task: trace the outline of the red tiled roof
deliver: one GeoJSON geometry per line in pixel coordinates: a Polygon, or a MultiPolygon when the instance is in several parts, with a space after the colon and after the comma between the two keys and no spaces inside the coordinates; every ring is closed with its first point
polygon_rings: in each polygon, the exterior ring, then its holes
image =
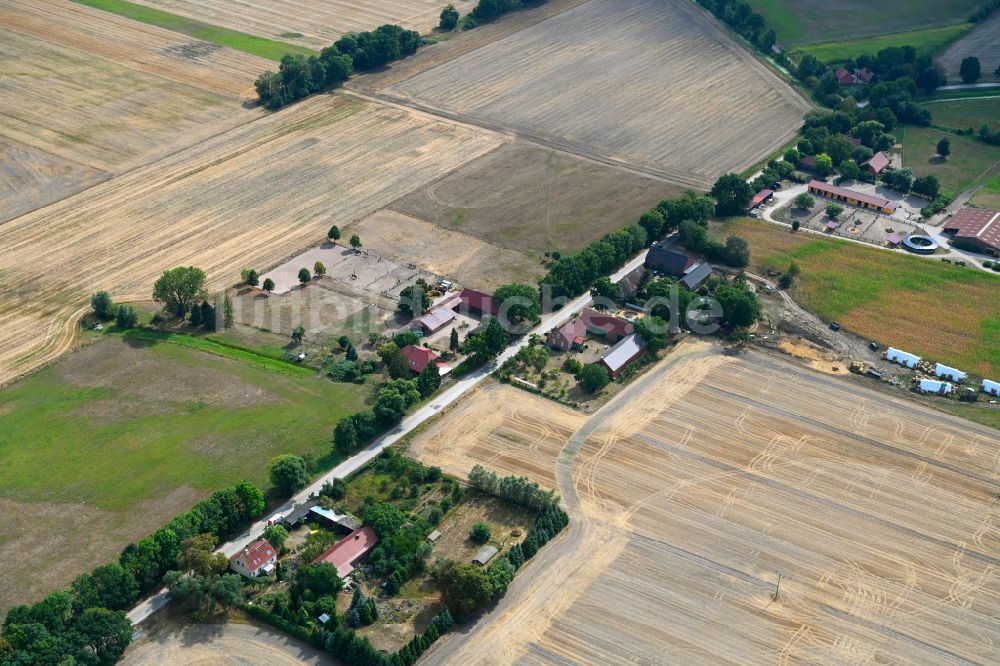
{"type": "Polygon", "coordinates": [[[557,328],[557,333],[567,342],[572,342],[577,338],[586,334],[587,328],[583,318],[577,317],[557,328]]]}
{"type": "Polygon", "coordinates": [[[421,373],[429,363],[436,361],[440,358],[435,352],[426,347],[409,344],[401,349],[402,354],[406,359],[411,370],[417,373],[421,373]]]}
{"type": "Polygon", "coordinates": [[[835,71],[835,75],[838,81],[842,85],[848,85],[856,82],[856,78],[855,75],[849,72],[845,68],[840,68],[835,71]]]}
{"type": "Polygon", "coordinates": [[[751,208],[755,207],[763,202],[772,196],[773,196],[774,192],[773,190],[765,188],[758,192],[753,198],[751,202],[750,207],[751,208]]]}
{"type": "Polygon", "coordinates": [[[266,564],[272,558],[277,557],[277,553],[268,541],[264,540],[259,540],[247,546],[244,550],[230,558],[230,561],[239,561],[250,571],[255,571],[266,564]]]}
{"type": "Polygon", "coordinates": [[[379,540],[373,529],[367,526],[353,532],[327,550],[314,560],[312,564],[327,562],[335,566],[338,576],[345,578],[352,573],[357,562],[370,552],[378,544],[379,540]]]}
{"type": "Polygon", "coordinates": [[[601,313],[596,310],[589,308],[585,308],[580,318],[586,324],[586,329],[595,334],[616,336],[621,337],[631,334],[634,330],[634,326],[631,322],[609,315],[601,313]]]}
{"type": "Polygon", "coordinates": [[[863,164],[873,170],[877,175],[888,167],[891,161],[889,157],[884,152],[880,151],[876,153],[868,160],[863,164]]]}
{"type": "Polygon", "coordinates": [[[962,208],[943,225],[943,230],[950,233],[955,233],[953,238],[975,240],[1000,251],[1000,211],[974,208],[962,208]]]}
{"type": "Polygon", "coordinates": [[[461,302],[471,309],[484,313],[495,315],[497,314],[497,308],[491,295],[471,289],[465,288],[460,294],[461,302]]]}

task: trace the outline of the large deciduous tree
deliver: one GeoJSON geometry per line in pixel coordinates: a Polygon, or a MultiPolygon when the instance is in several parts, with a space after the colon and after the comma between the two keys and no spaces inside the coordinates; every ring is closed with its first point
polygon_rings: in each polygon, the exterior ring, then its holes
{"type": "Polygon", "coordinates": [[[194,305],[207,297],[206,284],[206,275],[201,269],[193,267],[178,267],[163,272],[160,278],[155,282],[153,292],[153,299],[164,304],[165,309],[180,317],[184,317],[194,305]]]}

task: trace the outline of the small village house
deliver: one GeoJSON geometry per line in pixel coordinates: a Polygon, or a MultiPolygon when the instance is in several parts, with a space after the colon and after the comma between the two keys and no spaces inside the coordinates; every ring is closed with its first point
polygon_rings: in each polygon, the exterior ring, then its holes
{"type": "Polygon", "coordinates": [[[437,364],[440,374],[445,374],[448,369],[440,360],[440,356],[432,350],[424,346],[410,344],[402,348],[401,352],[406,360],[411,371],[417,374],[422,373],[426,367],[432,363],[437,364]]]}
{"type": "Polygon", "coordinates": [[[870,175],[875,176],[879,176],[890,167],[891,161],[889,157],[883,152],[879,151],[862,164],[870,175]]]}
{"type": "Polygon", "coordinates": [[[255,578],[261,575],[270,575],[274,570],[279,555],[268,541],[261,539],[250,544],[237,554],[229,559],[229,568],[233,571],[248,578],[255,578]]]}
{"type": "Polygon", "coordinates": [[[635,298],[638,293],[647,274],[645,267],[640,266],[626,274],[618,283],[621,301],[629,301],[635,298]]]}
{"type": "Polygon", "coordinates": [[[564,351],[582,348],[585,341],[587,330],[584,320],[580,317],[574,317],[573,319],[549,331],[546,337],[546,341],[549,346],[555,350],[564,351]]]}

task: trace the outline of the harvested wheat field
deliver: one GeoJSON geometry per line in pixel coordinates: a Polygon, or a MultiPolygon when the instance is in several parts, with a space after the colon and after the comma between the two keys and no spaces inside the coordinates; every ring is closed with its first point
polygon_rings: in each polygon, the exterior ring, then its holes
{"type": "Polygon", "coordinates": [[[555,487],[555,462],[565,442],[586,420],[582,414],[553,402],[501,383],[487,380],[447,411],[443,417],[434,421],[411,440],[408,450],[409,454],[426,463],[439,466],[447,473],[465,477],[474,464],[481,464],[499,473],[526,476],[547,488],[555,487]]]}
{"type": "Polygon", "coordinates": [[[692,4],[685,0],[593,0],[386,89],[387,96],[489,127],[505,129],[548,145],[610,162],[630,164],[683,185],[707,188],[721,172],[745,168],[790,139],[810,105],[692,4]]]}
{"type": "MultiPolygon", "coordinates": [[[[994,13],[991,17],[983,21],[949,46],[936,60],[944,67],[949,83],[961,83],[959,68],[964,57],[974,56],[980,58],[982,78],[979,82],[988,82],[1000,80],[994,73],[1000,65],[1000,14],[994,13]]],[[[977,129],[979,125],[972,125],[977,129]]]]}
{"type": "Polygon", "coordinates": [[[83,6],[67,0],[34,0],[30,3],[0,0],[0,87],[5,101],[0,107],[0,222],[39,208],[90,187],[96,183],[260,116],[262,111],[243,107],[244,101],[252,95],[254,77],[271,65],[267,61],[83,6]]]}
{"type": "Polygon", "coordinates": [[[0,135],[0,223],[34,209],[56,201],[65,196],[82,190],[108,177],[107,173],[78,164],[4,137],[0,135]]]}
{"type": "MultiPolygon", "coordinates": [[[[570,527],[516,578],[502,603],[466,635],[451,635],[434,647],[430,660],[460,663],[855,663],[922,662],[997,663],[1000,628],[993,617],[1000,601],[998,580],[1000,444],[995,431],[865,388],[861,383],[818,373],[784,360],[750,352],[738,357],[723,355],[715,343],[689,341],[601,409],[569,438],[556,465],[557,486],[571,516],[570,527]]],[[[474,442],[469,431],[461,447],[491,449],[490,440],[474,442]]]]}
{"type": "Polygon", "coordinates": [[[413,217],[432,222],[440,227],[479,239],[495,245],[539,256],[551,251],[571,252],[579,250],[610,232],[632,223],[661,200],[681,193],[683,188],[618,167],[614,167],[515,140],[393,203],[391,208],[413,217]]]}
{"type": "Polygon", "coordinates": [[[74,317],[85,311],[90,293],[107,288],[117,300],[148,299],[153,283],[163,270],[179,265],[195,265],[207,271],[212,289],[233,283],[241,266],[266,268],[316,242],[333,223],[344,226],[496,146],[503,139],[403,110],[383,107],[340,95],[319,96],[208,140],[74,196],[0,226],[0,336],[0,384],[35,367],[65,350],[72,342],[74,317]]]}
{"type": "MultiPolygon", "coordinates": [[[[276,0],[252,3],[241,0],[134,0],[138,3],[219,26],[272,39],[278,39],[319,50],[333,43],[344,33],[371,30],[383,24],[397,24],[426,33],[437,27],[441,10],[448,3],[437,0],[381,0],[360,3],[352,0],[276,0]]],[[[452,4],[464,15],[475,6],[474,0],[453,0],[452,4]]]]}
{"type": "MultiPolygon", "coordinates": [[[[138,22],[68,0],[32,0],[26,3],[15,0],[0,0],[0,27],[23,35],[37,38],[52,45],[68,48],[101,60],[106,60],[149,75],[163,78],[240,100],[255,98],[254,81],[265,70],[273,69],[275,63],[243,52],[196,40],[173,31],[138,22]]],[[[80,99],[78,104],[82,105],[87,99],[80,99]]]]}

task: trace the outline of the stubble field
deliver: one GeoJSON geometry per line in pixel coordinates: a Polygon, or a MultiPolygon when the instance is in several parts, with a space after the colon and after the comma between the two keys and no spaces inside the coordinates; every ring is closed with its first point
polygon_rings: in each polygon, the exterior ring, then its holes
{"type": "MultiPolygon", "coordinates": [[[[387,23],[397,24],[426,33],[437,26],[440,12],[446,3],[436,0],[382,0],[360,3],[349,0],[279,0],[263,3],[249,3],[238,0],[134,0],[140,4],[196,19],[207,23],[269,38],[277,38],[317,50],[330,45],[344,33],[366,31],[387,23]]],[[[471,0],[455,0],[451,3],[463,14],[470,12],[475,3],[471,0]]]]}
{"type": "Polygon", "coordinates": [[[179,265],[197,265],[207,272],[212,289],[234,283],[242,266],[268,267],[321,239],[331,224],[348,225],[413,189],[496,147],[503,139],[398,109],[382,107],[340,95],[315,97],[288,109],[235,129],[54,204],[0,225],[0,294],[0,384],[64,352],[71,342],[75,317],[85,311],[90,293],[105,288],[120,300],[149,298],[153,283],[163,270],[179,265]]]}
{"type": "MultiPolygon", "coordinates": [[[[553,445],[499,469],[523,473],[538,465],[553,470],[571,520],[569,530],[548,546],[517,577],[501,603],[468,632],[450,635],[435,645],[428,659],[458,663],[780,663],[996,662],[1000,631],[991,617],[1000,599],[996,577],[1000,531],[996,528],[1000,449],[995,432],[797,365],[753,352],[737,357],[723,355],[714,343],[687,342],[582,424],[557,454],[553,445]]],[[[485,460],[504,451],[507,445],[487,426],[467,433],[459,448],[485,460]]],[[[420,434],[414,448],[425,462],[434,463],[442,428],[420,434]]],[[[544,400],[522,393],[518,409],[544,400]]],[[[443,461],[450,462],[456,454],[441,444],[443,461]]],[[[480,400],[482,411],[496,403],[480,400]]]]}
{"type": "Polygon", "coordinates": [[[938,61],[945,69],[950,83],[961,83],[959,71],[961,62],[965,57],[974,56],[980,58],[982,74],[981,83],[999,80],[993,73],[1000,64],[1000,15],[995,12],[992,16],[979,24],[972,30],[956,41],[939,57],[938,61]]]}
{"type": "Polygon", "coordinates": [[[660,180],[515,140],[390,204],[392,209],[413,217],[429,221],[448,231],[461,233],[491,244],[538,257],[550,251],[574,252],[625,225],[634,223],[660,200],[680,194],[683,189],[660,180]]]}
{"type": "Polygon", "coordinates": [[[545,144],[612,163],[626,163],[685,186],[706,187],[723,171],[743,169],[790,138],[810,105],[756,59],[733,41],[694,6],[681,0],[592,0],[386,89],[384,95],[491,128],[502,128],[545,144]]]}

